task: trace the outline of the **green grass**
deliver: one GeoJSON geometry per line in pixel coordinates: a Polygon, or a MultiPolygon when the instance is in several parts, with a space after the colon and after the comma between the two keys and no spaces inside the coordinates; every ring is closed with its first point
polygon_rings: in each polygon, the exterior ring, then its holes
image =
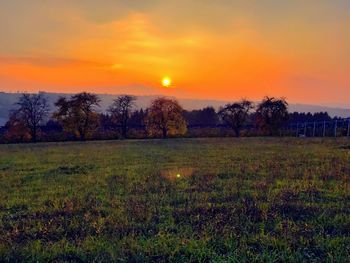
{"type": "Polygon", "coordinates": [[[311,261],[346,262],[350,257],[350,141],[346,139],[248,138],[236,139],[187,139],[128,141],[112,141],[77,143],[48,143],[17,145],[0,145],[0,261],[11,262],[62,262],[66,261],[75,262],[138,261],[212,262],[294,262],[311,261]]]}

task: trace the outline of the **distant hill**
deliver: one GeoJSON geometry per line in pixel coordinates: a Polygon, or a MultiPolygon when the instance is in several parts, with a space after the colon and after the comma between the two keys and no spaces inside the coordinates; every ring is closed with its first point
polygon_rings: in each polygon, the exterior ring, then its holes
{"type": "MultiPolygon", "coordinates": [[[[299,112],[311,112],[311,113],[323,111],[327,111],[330,116],[346,117],[350,117],[350,109],[330,107],[320,106],[316,105],[296,104],[289,104],[289,111],[292,112],[296,111],[299,112]]],[[[9,111],[14,108],[14,106],[18,99],[21,95],[21,93],[10,93],[0,92],[0,126],[4,125],[8,119],[9,111]]],[[[187,110],[200,109],[207,106],[211,106],[217,109],[230,101],[211,100],[189,99],[178,99],[181,105],[187,110]]],[[[101,99],[101,112],[105,111],[112,102],[117,95],[105,94],[98,94],[101,99]]],[[[138,96],[137,103],[136,101],[137,108],[147,108],[150,104],[150,102],[158,96],[138,96]]],[[[48,99],[52,112],[54,109],[54,103],[59,97],[64,96],[68,97],[73,94],[55,93],[44,93],[48,99]]]]}

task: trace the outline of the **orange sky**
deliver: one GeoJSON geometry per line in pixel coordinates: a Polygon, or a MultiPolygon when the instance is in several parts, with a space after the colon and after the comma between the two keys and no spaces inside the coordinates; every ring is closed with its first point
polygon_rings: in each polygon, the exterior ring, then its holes
{"type": "Polygon", "coordinates": [[[350,106],[350,17],[346,12],[350,7],[349,1],[341,0],[279,1],[275,0],[251,1],[208,0],[196,1],[173,0],[163,1],[152,0],[148,1],[76,0],[59,2],[54,4],[50,1],[32,0],[15,0],[0,4],[0,91],[36,91],[69,92],[88,91],[100,93],[129,93],[137,95],[164,94],[178,97],[235,100],[243,97],[256,100],[266,95],[286,97],[291,102],[350,106]],[[169,76],[174,84],[167,89],[160,86],[163,76],[169,76]]]}

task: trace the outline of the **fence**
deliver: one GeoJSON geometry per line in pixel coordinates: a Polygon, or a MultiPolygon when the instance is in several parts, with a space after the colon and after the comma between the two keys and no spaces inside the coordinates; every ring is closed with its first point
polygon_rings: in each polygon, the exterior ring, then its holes
{"type": "Polygon", "coordinates": [[[289,135],[294,135],[298,137],[338,137],[345,136],[350,137],[350,118],[346,119],[340,119],[327,121],[309,122],[292,123],[288,126],[287,130],[289,135]]]}

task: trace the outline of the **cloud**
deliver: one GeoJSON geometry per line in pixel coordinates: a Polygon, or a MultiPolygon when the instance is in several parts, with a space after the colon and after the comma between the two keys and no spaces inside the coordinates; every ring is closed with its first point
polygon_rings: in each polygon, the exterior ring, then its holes
{"type": "Polygon", "coordinates": [[[68,1],[18,0],[2,1],[0,11],[0,63],[1,73],[8,85],[13,80],[15,84],[10,86],[25,85],[26,81],[50,88],[54,86],[75,87],[125,87],[142,84],[148,87],[157,87],[159,81],[163,75],[171,75],[177,87],[175,92],[195,96],[240,96],[244,94],[248,96],[259,96],[266,92],[285,94],[297,97],[302,89],[317,90],[318,85],[323,87],[322,96],[337,91],[348,92],[342,87],[348,87],[349,82],[348,71],[350,64],[350,18],[348,14],[350,2],[346,0],[313,0],[307,1],[253,0],[249,1],[213,0],[151,0],[147,1],[135,0],[118,1],[114,0],[72,0],[68,1]],[[324,81],[327,85],[336,87],[334,91],[327,90],[326,85],[321,85],[321,81],[295,80],[292,76],[307,76],[311,79],[324,81]]]}
{"type": "Polygon", "coordinates": [[[4,57],[0,57],[0,64],[5,65],[3,64],[14,65],[30,65],[38,67],[54,67],[75,66],[83,65],[98,66],[102,66],[104,65],[94,62],[81,60],[64,58],[46,57],[24,57],[6,56],[2,56],[4,57]]]}
{"type": "Polygon", "coordinates": [[[121,0],[117,1],[113,0],[106,0],[102,1],[92,0],[76,0],[70,2],[71,8],[75,8],[75,11],[92,21],[98,23],[107,23],[121,19],[122,19],[130,13],[146,13],[162,1],[156,0],[146,0],[148,1],[140,0],[121,0]]]}

